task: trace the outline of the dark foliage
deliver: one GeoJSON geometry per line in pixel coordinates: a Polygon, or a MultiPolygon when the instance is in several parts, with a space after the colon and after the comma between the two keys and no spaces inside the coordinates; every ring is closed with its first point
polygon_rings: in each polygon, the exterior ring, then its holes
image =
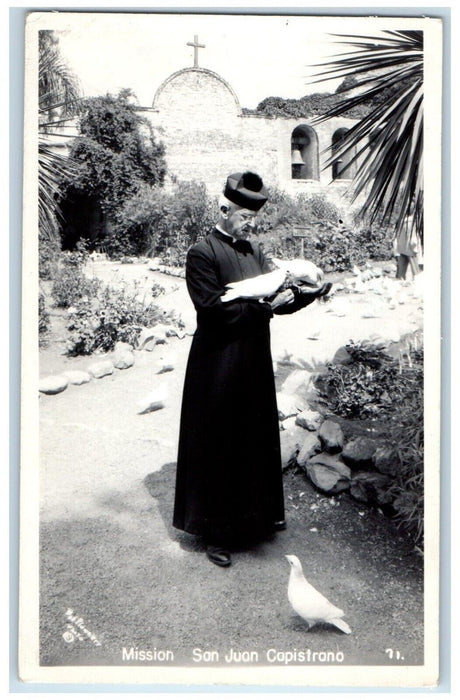
{"type": "Polygon", "coordinates": [[[205,184],[198,182],[179,182],[171,193],[157,188],[144,187],[128,200],[118,215],[113,234],[106,242],[107,252],[113,256],[117,256],[123,251],[128,254],[146,254],[163,258],[165,262],[175,265],[182,265],[185,261],[185,256],[189,247],[212,230],[217,212],[217,202],[207,194],[205,184]]]}
{"type": "Polygon", "coordinates": [[[91,298],[82,298],[75,304],[67,327],[69,334],[66,349],[67,354],[72,356],[90,354],[98,350],[109,351],[113,349],[117,341],[123,341],[135,345],[143,327],[150,327],[158,323],[170,323],[180,327],[182,323],[179,317],[173,312],[166,312],[142,295],[137,288],[133,290],[126,288],[116,289],[107,285],[98,289],[98,293],[91,298]]]}
{"type": "Polygon", "coordinates": [[[83,105],[83,115],[80,121],[81,136],[72,143],[71,156],[77,165],[72,176],[63,178],[62,185],[64,191],[68,189],[75,193],[96,197],[103,212],[113,217],[126,200],[137,192],[142,185],[162,185],[166,170],[164,155],[164,147],[155,141],[152,128],[148,120],[138,115],[129,100],[131,93],[123,89],[119,94],[87,99],[83,105]]]}
{"type": "Polygon", "coordinates": [[[329,365],[327,373],[317,376],[316,384],[330,411],[336,415],[355,420],[370,420],[377,426],[380,439],[394,450],[399,470],[388,490],[397,521],[418,544],[423,538],[424,466],[424,429],[423,350],[418,348],[418,340],[408,338],[405,343],[405,348],[397,358],[389,354],[385,347],[367,342],[348,344],[347,350],[351,357],[350,365],[329,365]]]}
{"type": "Polygon", "coordinates": [[[40,339],[42,342],[43,337],[49,329],[49,313],[47,312],[44,295],[40,290],[39,295],[38,303],[39,319],[39,323],[38,327],[40,339]]]}
{"type": "Polygon", "coordinates": [[[39,255],[39,278],[45,280],[49,280],[53,278],[58,268],[58,262],[60,253],[59,248],[55,241],[45,237],[39,232],[39,243],[38,247],[39,255]]]}
{"type": "Polygon", "coordinates": [[[323,195],[316,195],[292,197],[278,190],[272,190],[268,202],[261,211],[258,220],[259,239],[262,243],[266,252],[277,257],[299,257],[301,253],[300,239],[294,236],[297,227],[306,235],[303,240],[304,257],[313,261],[325,271],[342,271],[349,270],[355,265],[362,265],[369,260],[387,260],[392,256],[391,248],[393,233],[390,229],[376,226],[346,226],[340,223],[341,211],[323,195]]]}
{"type": "MultiPolygon", "coordinates": [[[[261,114],[268,117],[277,118],[303,118],[307,119],[314,116],[320,116],[340,102],[341,96],[335,93],[325,93],[313,93],[297,99],[293,98],[284,98],[272,96],[266,98],[260,102],[255,110],[244,109],[245,113],[261,114]]],[[[364,104],[344,112],[342,116],[352,119],[359,119],[368,114],[370,110],[370,105],[364,104]]]]}
{"type": "Polygon", "coordinates": [[[53,282],[51,292],[55,306],[62,308],[68,308],[72,306],[82,299],[89,298],[96,294],[100,286],[100,281],[96,279],[90,279],[84,275],[83,268],[87,258],[87,253],[84,246],[80,245],[78,250],[73,252],[66,252],[60,255],[60,259],[53,276],[53,282]]]}

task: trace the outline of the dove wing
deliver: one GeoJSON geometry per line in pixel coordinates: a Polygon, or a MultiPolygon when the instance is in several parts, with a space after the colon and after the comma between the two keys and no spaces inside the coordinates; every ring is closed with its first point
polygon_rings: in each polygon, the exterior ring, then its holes
{"type": "Polygon", "coordinates": [[[272,272],[259,275],[255,277],[227,284],[226,287],[227,291],[221,298],[224,302],[239,298],[248,298],[252,299],[261,298],[274,294],[283,281],[284,275],[277,270],[272,272]]]}
{"type": "Polygon", "coordinates": [[[325,620],[339,617],[343,615],[343,611],[335,606],[324,596],[312,586],[305,579],[302,581],[294,581],[292,586],[288,586],[288,599],[294,609],[298,614],[306,619],[325,620]]]}

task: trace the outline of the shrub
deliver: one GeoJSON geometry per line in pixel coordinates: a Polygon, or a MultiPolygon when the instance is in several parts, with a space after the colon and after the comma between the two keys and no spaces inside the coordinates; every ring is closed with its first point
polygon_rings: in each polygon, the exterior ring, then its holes
{"type": "Polygon", "coordinates": [[[56,272],[60,253],[59,243],[52,239],[45,238],[39,234],[38,252],[39,250],[39,278],[45,280],[49,280],[53,278],[56,272]]]}
{"type": "Polygon", "coordinates": [[[90,279],[85,276],[82,267],[87,253],[80,251],[69,253],[64,253],[61,257],[60,263],[54,278],[51,292],[55,305],[60,308],[67,308],[74,305],[81,299],[86,297],[91,298],[96,294],[101,282],[96,279],[90,279]]]}
{"type": "Polygon", "coordinates": [[[391,256],[392,236],[388,230],[383,228],[373,229],[369,226],[360,227],[356,225],[349,227],[340,222],[340,211],[335,204],[321,194],[292,196],[275,189],[270,191],[270,199],[261,211],[258,220],[258,232],[265,251],[276,257],[298,257],[301,253],[301,243],[299,238],[293,237],[295,226],[306,228],[307,235],[303,240],[304,257],[311,260],[326,271],[342,271],[351,270],[354,265],[362,265],[370,259],[388,260],[391,256]]]}
{"type": "Polygon", "coordinates": [[[166,170],[163,145],[156,143],[152,127],[148,120],[138,114],[132,100],[134,96],[129,90],[123,89],[116,95],[109,94],[85,99],[81,104],[80,136],[72,142],[70,154],[74,166],[71,172],[63,178],[62,185],[63,190],[95,197],[104,213],[115,214],[126,199],[134,194],[144,184],[154,185],[163,183],[166,170]]]}
{"type": "Polygon", "coordinates": [[[86,298],[92,298],[97,292],[101,283],[96,279],[90,279],[84,275],[82,269],[77,265],[64,263],[60,266],[53,282],[51,292],[54,302],[57,307],[65,309],[76,304],[81,299],[86,298]]]}
{"type": "Polygon", "coordinates": [[[412,391],[412,398],[411,403],[396,407],[393,417],[394,427],[390,434],[391,442],[397,446],[397,454],[399,465],[399,470],[395,481],[388,491],[392,495],[396,521],[412,536],[416,544],[423,539],[424,511],[424,432],[423,428],[424,414],[424,406],[423,385],[420,380],[417,392],[412,391]]]}
{"type": "Polygon", "coordinates": [[[380,438],[394,449],[399,471],[388,489],[397,521],[410,535],[417,544],[423,537],[424,462],[423,458],[424,438],[423,353],[416,342],[409,339],[407,351],[396,358],[388,354],[383,346],[365,342],[346,345],[352,361],[347,365],[329,365],[327,373],[319,376],[316,380],[317,387],[327,403],[329,409],[337,415],[350,419],[365,419],[378,420],[380,438]]]}
{"type": "Polygon", "coordinates": [[[67,328],[69,332],[66,352],[70,355],[79,355],[90,354],[96,350],[111,351],[117,341],[123,341],[135,345],[141,331],[142,327],[149,327],[161,322],[171,323],[179,326],[183,325],[179,317],[173,312],[167,312],[144,298],[140,298],[140,294],[137,288],[133,290],[126,287],[116,289],[107,285],[92,299],[84,298],[79,300],[71,314],[67,328]]]}
{"type": "MultiPolygon", "coordinates": [[[[369,226],[348,228],[339,224],[340,211],[335,204],[320,194],[292,196],[275,188],[271,188],[268,203],[261,209],[257,221],[257,236],[267,253],[279,257],[298,257],[300,253],[300,240],[293,237],[294,226],[306,227],[309,235],[304,241],[304,255],[325,270],[349,271],[354,265],[362,265],[369,259],[389,259],[391,255],[391,241],[382,228],[377,235],[369,226]]],[[[106,238],[105,249],[112,256],[144,254],[161,258],[167,264],[178,266],[184,265],[187,250],[191,245],[210,232],[214,226],[217,210],[217,201],[209,196],[203,183],[179,182],[171,193],[161,189],[145,187],[127,201],[117,216],[116,224],[106,238]]]]}
{"type": "Polygon", "coordinates": [[[43,336],[45,335],[48,330],[49,326],[49,314],[46,309],[45,299],[44,295],[40,290],[38,301],[39,321],[39,325],[38,327],[40,339],[43,340],[43,336]]]}
{"type": "Polygon", "coordinates": [[[420,386],[423,382],[423,359],[421,350],[411,350],[410,365],[389,355],[383,346],[363,341],[356,344],[352,342],[346,346],[352,361],[346,365],[328,365],[328,372],[317,380],[319,390],[328,400],[328,405],[332,412],[343,417],[357,419],[380,418],[386,420],[391,417],[396,407],[410,406],[413,399],[418,394],[420,386]]]}
{"type": "Polygon", "coordinates": [[[163,258],[166,263],[183,266],[188,248],[211,231],[215,222],[217,207],[215,200],[208,195],[205,185],[199,182],[178,182],[172,192],[166,192],[158,188],[142,187],[140,191],[128,200],[117,216],[117,220],[111,241],[107,241],[107,252],[113,255],[115,241],[123,241],[124,252],[143,254],[163,258]]]}

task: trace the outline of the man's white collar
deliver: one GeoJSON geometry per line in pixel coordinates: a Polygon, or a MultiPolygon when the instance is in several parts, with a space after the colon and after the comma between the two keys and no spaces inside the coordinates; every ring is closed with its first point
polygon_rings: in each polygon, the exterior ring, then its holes
{"type": "Polygon", "coordinates": [[[215,227],[218,231],[228,238],[231,239],[232,242],[234,242],[238,239],[235,238],[230,234],[225,231],[217,224],[216,223],[215,227]]]}

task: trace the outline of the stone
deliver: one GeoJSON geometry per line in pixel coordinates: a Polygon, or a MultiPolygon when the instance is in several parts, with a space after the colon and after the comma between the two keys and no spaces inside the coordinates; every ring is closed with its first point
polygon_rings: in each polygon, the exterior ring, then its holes
{"type": "Polygon", "coordinates": [[[148,269],[153,271],[157,271],[161,263],[159,258],[152,258],[148,260],[148,269]]]}
{"type": "Polygon", "coordinates": [[[77,370],[70,370],[63,373],[64,376],[68,378],[70,384],[77,385],[81,385],[90,381],[91,381],[91,376],[88,372],[77,370]]]}
{"type": "Polygon", "coordinates": [[[301,445],[296,461],[299,466],[304,467],[311,457],[321,450],[321,445],[320,441],[316,433],[304,433],[304,438],[301,445]]]}
{"type": "Polygon", "coordinates": [[[93,377],[97,378],[101,378],[108,375],[112,374],[114,370],[114,366],[111,360],[102,360],[95,362],[88,367],[88,371],[93,377]]]}
{"type": "Polygon", "coordinates": [[[134,356],[132,352],[127,350],[123,350],[116,353],[113,359],[113,363],[115,368],[120,369],[126,369],[132,367],[134,363],[134,356]]]}
{"type": "Polygon", "coordinates": [[[385,505],[391,503],[392,497],[386,492],[391,482],[390,477],[376,472],[357,472],[353,477],[350,486],[350,494],[357,500],[366,503],[374,503],[380,505],[385,505]]]}
{"type": "Polygon", "coordinates": [[[296,424],[305,429],[311,431],[318,431],[324,419],[321,413],[310,409],[306,409],[296,416],[296,424]]]}
{"type": "Polygon", "coordinates": [[[177,337],[181,339],[185,338],[185,332],[181,329],[178,328],[174,326],[168,326],[166,332],[166,337],[177,337]]]}
{"type": "Polygon", "coordinates": [[[159,324],[150,328],[143,328],[139,336],[137,344],[138,349],[142,349],[151,351],[156,344],[163,344],[167,342],[167,334],[169,327],[163,324],[159,324]]]}
{"type": "Polygon", "coordinates": [[[332,364],[339,365],[347,365],[352,362],[352,358],[345,346],[341,346],[336,352],[332,360],[332,364]]]}
{"type": "Polygon", "coordinates": [[[305,430],[295,425],[287,429],[285,428],[280,434],[281,458],[283,470],[292,463],[293,463],[299,451],[305,436],[305,430]]]}
{"type": "Polygon", "coordinates": [[[165,387],[159,387],[153,391],[138,402],[137,406],[138,408],[138,414],[143,414],[162,409],[165,405],[167,396],[167,392],[165,387]]]}
{"type": "Polygon", "coordinates": [[[314,411],[317,403],[320,398],[320,394],[317,388],[312,382],[308,391],[303,397],[305,400],[307,407],[312,407],[314,411]]]}
{"type": "Polygon", "coordinates": [[[348,466],[342,461],[341,456],[336,454],[332,455],[324,452],[311,457],[309,461],[307,466],[318,464],[332,468],[338,472],[344,477],[350,480],[352,472],[348,466]]]}
{"type": "Polygon", "coordinates": [[[287,349],[284,349],[277,352],[273,352],[272,357],[273,361],[280,365],[290,365],[291,363],[292,353],[288,353],[287,349]]]}
{"type": "Polygon", "coordinates": [[[345,463],[354,469],[362,469],[373,466],[373,457],[377,447],[376,442],[370,438],[361,436],[347,443],[344,448],[341,455],[345,463]]]}
{"type": "Polygon", "coordinates": [[[326,451],[330,453],[340,452],[344,443],[344,438],[342,430],[339,424],[334,421],[328,419],[323,422],[319,431],[319,437],[326,451]]]}
{"type": "Polygon", "coordinates": [[[142,328],[137,341],[137,349],[144,349],[147,342],[155,341],[155,328],[142,328]]]}
{"type": "Polygon", "coordinates": [[[331,494],[336,494],[348,489],[350,485],[350,480],[332,467],[320,464],[308,464],[306,470],[307,475],[315,486],[324,492],[331,494]]]}
{"type": "Polygon", "coordinates": [[[308,391],[312,378],[310,371],[303,369],[296,369],[292,372],[291,372],[284,382],[281,388],[281,392],[288,394],[296,394],[303,395],[308,391]]]}
{"type": "Polygon", "coordinates": [[[296,416],[292,416],[282,421],[281,424],[283,426],[283,430],[294,430],[300,435],[305,436],[304,433],[301,433],[298,426],[296,424],[296,416]]]}
{"type": "Polygon", "coordinates": [[[167,342],[168,333],[171,327],[164,324],[159,324],[154,327],[154,336],[157,344],[162,344],[167,342]]]}
{"type": "Polygon", "coordinates": [[[278,411],[278,416],[281,421],[291,416],[296,416],[300,412],[305,409],[306,406],[304,401],[295,395],[287,394],[283,392],[278,392],[276,396],[278,411]]]}
{"type": "Polygon", "coordinates": [[[116,353],[122,351],[133,351],[133,347],[131,344],[121,341],[117,341],[115,344],[114,348],[114,352],[116,353]]]}
{"type": "Polygon", "coordinates": [[[386,446],[377,448],[373,456],[373,465],[379,472],[386,475],[395,476],[399,471],[400,466],[396,452],[392,447],[386,446]]]}
{"type": "Polygon", "coordinates": [[[50,375],[43,378],[39,381],[39,392],[50,395],[58,394],[66,389],[69,383],[69,379],[64,375],[50,375]]]}

